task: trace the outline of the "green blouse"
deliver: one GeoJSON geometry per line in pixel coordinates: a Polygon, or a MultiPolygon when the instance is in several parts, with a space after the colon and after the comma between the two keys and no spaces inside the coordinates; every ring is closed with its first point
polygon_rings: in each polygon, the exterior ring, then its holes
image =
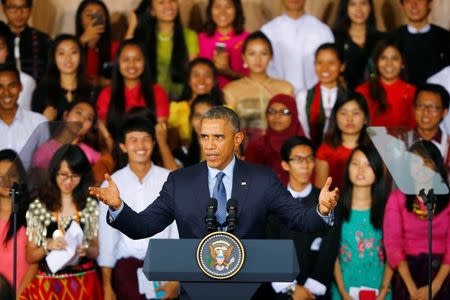
{"type": "MultiPolygon", "coordinates": [[[[172,82],[170,74],[170,65],[171,57],[173,46],[173,34],[158,34],[157,57],[157,66],[158,76],[157,81],[165,90],[169,96],[170,99],[178,99],[181,94],[183,86],[183,83],[176,83],[172,82]]],[[[185,42],[187,47],[189,57],[196,57],[199,51],[198,39],[197,34],[193,31],[189,29],[185,28],[184,33],[185,42]]]]}

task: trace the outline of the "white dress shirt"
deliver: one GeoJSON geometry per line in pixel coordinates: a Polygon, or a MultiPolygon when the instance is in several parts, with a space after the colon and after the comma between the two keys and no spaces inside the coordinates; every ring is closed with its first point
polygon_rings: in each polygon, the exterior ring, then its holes
{"type": "Polygon", "coordinates": [[[31,110],[31,102],[33,91],[35,90],[36,86],[36,82],[33,77],[23,72],[20,72],[20,81],[22,86],[22,90],[19,96],[18,103],[21,107],[27,110],[31,110]]]}
{"type": "MultiPolygon", "coordinates": [[[[443,69],[439,72],[432,76],[426,81],[429,83],[438,84],[442,86],[450,93],[450,66],[447,66],[447,67],[443,69]]],[[[450,135],[450,114],[447,114],[447,115],[441,123],[447,135],[450,135]]]]}
{"type": "MultiPolygon", "coordinates": [[[[330,89],[322,85],[320,87],[321,92],[322,106],[324,110],[325,118],[325,122],[323,132],[324,134],[328,128],[329,124],[329,119],[331,115],[332,110],[336,102],[337,98],[338,88],[336,87],[330,89]]],[[[301,124],[304,131],[306,137],[311,138],[310,131],[306,109],[307,94],[308,90],[304,89],[299,91],[296,96],[296,100],[299,120],[301,124]]]]}
{"type": "Polygon", "coordinates": [[[334,42],[334,37],[329,27],[313,16],[306,14],[296,20],[292,19],[285,14],[276,18],[264,25],[261,29],[268,37],[272,44],[274,51],[273,57],[268,69],[269,76],[289,81],[295,88],[297,92],[302,89],[309,89],[315,85],[318,79],[316,75],[314,66],[315,54],[316,49],[321,45],[328,42],[334,42]]]}
{"type": "Polygon", "coordinates": [[[409,33],[414,34],[422,33],[426,33],[431,30],[431,26],[432,25],[428,24],[427,25],[420,29],[419,30],[412,26],[411,25],[407,25],[407,29],[409,33]]]}
{"type": "Polygon", "coordinates": [[[33,153],[37,150],[37,148],[49,138],[49,135],[47,123],[47,119],[41,114],[24,109],[19,106],[13,121],[9,126],[4,121],[0,119],[0,150],[7,149],[11,149],[19,153],[23,163],[26,168],[30,166],[33,153]]]}
{"type": "MultiPolygon", "coordinates": [[[[126,202],[129,207],[138,213],[142,211],[158,197],[163,185],[167,178],[169,171],[153,164],[150,170],[146,175],[141,182],[128,165],[113,174],[112,178],[116,184],[121,194],[121,199],[126,202]]],[[[108,206],[100,202],[99,229],[99,255],[97,259],[98,263],[101,267],[108,267],[113,268],[118,259],[131,257],[143,260],[146,254],[149,238],[137,240],[132,240],[119,231],[113,228],[106,223],[106,218],[108,206]]],[[[159,239],[175,239],[179,238],[177,227],[175,221],[161,232],[151,237],[159,239]]],[[[103,182],[102,187],[106,186],[107,182],[103,182]]]]}

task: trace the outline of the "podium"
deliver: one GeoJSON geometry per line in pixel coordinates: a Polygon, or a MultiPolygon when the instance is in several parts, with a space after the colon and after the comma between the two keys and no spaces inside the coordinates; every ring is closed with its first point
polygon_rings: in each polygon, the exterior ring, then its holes
{"type": "Polygon", "coordinates": [[[196,253],[200,240],[194,239],[181,239],[177,240],[165,239],[150,239],[143,268],[144,273],[149,280],[158,281],[180,281],[183,292],[179,295],[181,299],[203,300],[210,299],[250,299],[262,282],[290,282],[297,278],[299,270],[295,247],[292,240],[241,240],[246,252],[246,259],[240,271],[233,277],[223,280],[213,279],[203,273],[197,263],[196,253]]]}

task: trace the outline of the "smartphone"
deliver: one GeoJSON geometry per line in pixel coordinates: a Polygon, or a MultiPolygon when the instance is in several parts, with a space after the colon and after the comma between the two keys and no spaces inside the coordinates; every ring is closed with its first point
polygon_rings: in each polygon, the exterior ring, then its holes
{"type": "Polygon", "coordinates": [[[215,46],[216,47],[216,51],[219,52],[225,52],[226,50],[226,45],[225,43],[217,42],[215,46]]]}
{"type": "Polygon", "coordinates": [[[93,23],[94,26],[104,25],[104,19],[102,14],[98,13],[94,13],[90,14],[90,16],[94,22],[93,23]]]}

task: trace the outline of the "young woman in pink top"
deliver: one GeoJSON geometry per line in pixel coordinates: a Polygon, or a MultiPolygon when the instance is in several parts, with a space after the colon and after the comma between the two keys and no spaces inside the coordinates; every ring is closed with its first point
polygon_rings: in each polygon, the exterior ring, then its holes
{"type": "MultiPolygon", "coordinates": [[[[396,189],[391,193],[386,207],[383,230],[384,234],[384,242],[388,261],[392,268],[397,270],[394,283],[393,292],[397,299],[427,299],[428,288],[427,284],[428,272],[428,244],[427,240],[428,232],[427,210],[422,200],[416,195],[406,195],[396,189]]],[[[433,242],[432,251],[433,261],[432,265],[433,269],[432,292],[434,300],[450,299],[450,215],[449,194],[437,196],[436,204],[433,210],[432,237],[433,242]]],[[[423,140],[411,146],[411,152],[420,158],[420,164],[411,164],[411,174],[416,174],[417,181],[426,179],[427,172],[423,172],[428,168],[439,173],[444,183],[448,186],[446,173],[442,157],[439,150],[432,142],[423,140]]]]}
{"type": "MultiPolygon", "coordinates": [[[[13,226],[12,203],[9,194],[10,188],[14,182],[24,182],[26,177],[25,170],[19,157],[13,150],[5,149],[0,152],[0,254],[1,258],[0,273],[4,275],[11,285],[13,284],[13,226]]],[[[16,279],[17,287],[17,294],[20,295],[27,285],[33,278],[37,270],[37,265],[33,265],[29,266],[26,260],[26,249],[27,239],[25,231],[26,220],[25,219],[25,213],[28,207],[28,195],[26,192],[20,201],[17,223],[17,275],[16,279]]]]}
{"type": "Polygon", "coordinates": [[[248,32],[244,32],[244,17],[241,0],[209,0],[206,15],[205,31],[199,34],[200,57],[204,57],[212,60],[219,72],[218,82],[221,89],[230,81],[241,77],[247,74],[242,57],[242,48],[244,41],[249,34],[248,32]]]}

